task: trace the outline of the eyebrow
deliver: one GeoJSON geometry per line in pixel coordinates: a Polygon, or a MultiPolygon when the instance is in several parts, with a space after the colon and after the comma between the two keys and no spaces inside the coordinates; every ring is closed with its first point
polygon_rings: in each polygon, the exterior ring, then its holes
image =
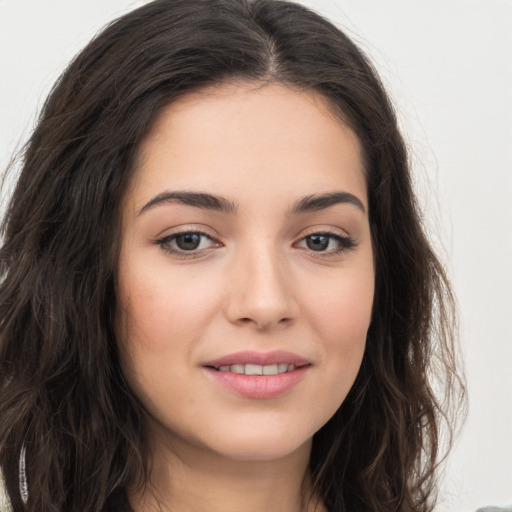
{"type": "MultiPolygon", "coordinates": [[[[154,197],[143,206],[137,214],[140,215],[146,211],[156,206],[166,203],[178,203],[203,209],[217,211],[223,213],[235,214],[238,209],[236,203],[225,198],[207,193],[186,191],[166,191],[154,197]]],[[[301,214],[323,210],[338,204],[350,204],[356,207],[365,214],[365,208],[361,200],[354,195],[344,191],[337,191],[321,194],[309,195],[302,198],[294,204],[289,213],[294,214],[301,214]]]]}
{"type": "Polygon", "coordinates": [[[237,205],[233,202],[221,197],[206,193],[182,191],[173,191],[175,192],[166,191],[154,197],[140,209],[137,215],[140,215],[149,209],[163,203],[178,203],[203,209],[217,211],[225,213],[236,213],[237,209],[237,205]]]}
{"type": "Polygon", "coordinates": [[[292,214],[299,214],[312,212],[322,210],[338,204],[350,204],[356,207],[364,213],[366,213],[365,207],[360,199],[353,194],[343,191],[337,191],[323,194],[309,195],[299,200],[294,206],[291,211],[292,214]]]}

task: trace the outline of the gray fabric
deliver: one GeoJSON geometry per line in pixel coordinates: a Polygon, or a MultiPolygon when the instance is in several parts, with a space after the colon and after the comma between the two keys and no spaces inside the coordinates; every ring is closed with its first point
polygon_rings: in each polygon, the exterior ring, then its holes
{"type": "Polygon", "coordinates": [[[488,507],[480,508],[475,512],[512,512],[512,505],[508,507],[496,507],[492,506],[488,507]]]}

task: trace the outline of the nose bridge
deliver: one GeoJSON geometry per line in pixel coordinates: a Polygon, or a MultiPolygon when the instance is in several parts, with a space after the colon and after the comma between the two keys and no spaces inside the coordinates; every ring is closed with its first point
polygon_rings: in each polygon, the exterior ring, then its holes
{"type": "Polygon", "coordinates": [[[237,253],[231,269],[231,290],[228,308],[228,313],[231,320],[240,323],[250,323],[262,330],[280,324],[291,321],[295,315],[294,300],[290,273],[286,261],[273,240],[267,237],[261,236],[242,246],[237,253]]]}

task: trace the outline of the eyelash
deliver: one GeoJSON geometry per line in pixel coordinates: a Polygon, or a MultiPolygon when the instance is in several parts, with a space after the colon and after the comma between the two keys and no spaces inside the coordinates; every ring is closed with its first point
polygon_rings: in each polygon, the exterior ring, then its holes
{"type": "Polygon", "coordinates": [[[184,259],[189,258],[193,258],[198,257],[199,253],[197,250],[191,250],[189,251],[177,248],[172,247],[170,244],[178,238],[178,237],[186,235],[197,235],[210,241],[214,242],[213,238],[209,235],[205,233],[200,231],[190,230],[180,232],[165,236],[155,241],[162,249],[166,253],[179,256],[184,259]]]}
{"type": "Polygon", "coordinates": [[[341,235],[337,232],[327,230],[323,231],[313,232],[301,238],[299,242],[305,241],[314,236],[324,236],[336,241],[338,244],[338,249],[327,251],[317,251],[307,248],[305,249],[315,254],[316,257],[327,258],[351,251],[355,249],[357,245],[356,241],[352,237],[341,235]]]}
{"type": "MultiPolygon", "coordinates": [[[[316,257],[325,258],[338,255],[342,253],[351,251],[355,249],[357,245],[356,241],[352,238],[348,236],[343,236],[336,232],[328,231],[320,231],[311,233],[301,238],[299,242],[305,241],[314,236],[325,236],[338,242],[338,247],[336,250],[324,251],[317,251],[307,248],[303,249],[312,252],[316,257]]],[[[168,235],[156,240],[155,243],[161,247],[164,252],[184,258],[198,258],[201,254],[196,248],[189,251],[173,247],[170,244],[175,241],[178,237],[186,235],[196,235],[215,243],[214,239],[209,235],[200,231],[188,230],[168,235]]],[[[219,246],[220,242],[215,244],[219,246]]]]}

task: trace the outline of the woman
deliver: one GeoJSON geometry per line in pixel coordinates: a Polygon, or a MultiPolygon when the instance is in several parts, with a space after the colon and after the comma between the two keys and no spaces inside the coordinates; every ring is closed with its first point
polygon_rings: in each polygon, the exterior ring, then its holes
{"type": "Polygon", "coordinates": [[[53,89],[24,155],[24,165],[4,221],[1,256],[0,327],[0,463],[14,511],[131,510],[427,511],[434,506],[436,469],[441,457],[440,428],[462,392],[453,349],[453,303],[447,279],[424,234],[411,186],[405,149],[390,102],[370,64],[348,38],[328,22],[300,5],[272,0],[156,0],[114,22],[79,54],[53,89]],[[443,385],[446,401],[432,391],[443,385]]]}

